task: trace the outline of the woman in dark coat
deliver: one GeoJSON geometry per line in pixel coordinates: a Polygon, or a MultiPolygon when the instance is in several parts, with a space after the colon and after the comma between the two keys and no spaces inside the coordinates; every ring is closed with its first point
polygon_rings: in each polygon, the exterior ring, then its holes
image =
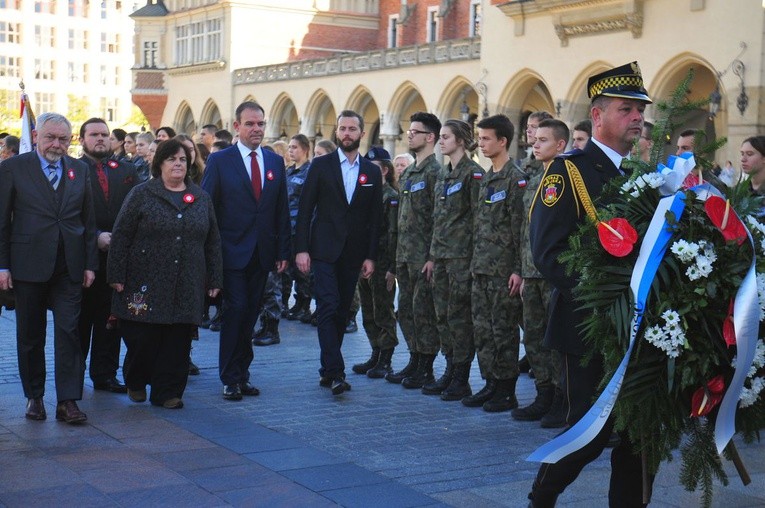
{"type": "Polygon", "coordinates": [[[112,233],[107,277],[115,292],[112,311],[120,319],[127,350],[123,371],[130,399],[137,403],[146,400],[146,384],[152,385],[150,399],[153,404],[175,409],[183,406],[182,397],[187,382],[191,330],[199,324],[206,291],[209,296],[216,296],[222,285],[222,258],[219,233],[212,203],[208,195],[188,177],[191,158],[189,151],[180,141],[170,139],[159,144],[151,167],[152,179],[134,188],[125,200],[112,233]]]}

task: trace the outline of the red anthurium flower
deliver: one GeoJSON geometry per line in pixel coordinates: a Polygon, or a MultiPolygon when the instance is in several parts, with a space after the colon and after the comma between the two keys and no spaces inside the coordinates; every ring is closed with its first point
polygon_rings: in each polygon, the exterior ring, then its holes
{"type": "Polygon", "coordinates": [[[736,337],[734,324],[733,320],[733,316],[734,300],[731,298],[729,306],[728,314],[724,321],[723,326],[723,336],[725,341],[728,346],[732,346],[736,344],[736,337]]]}
{"type": "Polygon", "coordinates": [[[730,202],[719,197],[715,196],[710,196],[705,203],[705,211],[714,225],[719,228],[726,240],[735,240],[740,246],[746,240],[747,236],[746,228],[730,206],[730,202]]]}
{"type": "Polygon", "coordinates": [[[691,402],[691,417],[700,417],[710,413],[715,406],[722,400],[724,389],[724,379],[722,375],[718,375],[708,382],[706,386],[700,388],[694,392],[691,402]]]}
{"type": "Polygon", "coordinates": [[[623,257],[629,254],[633,249],[634,245],[637,241],[638,237],[636,230],[632,227],[626,219],[620,218],[614,218],[606,222],[602,222],[597,223],[598,235],[601,243],[605,250],[614,256],[619,257],[623,257]]]}

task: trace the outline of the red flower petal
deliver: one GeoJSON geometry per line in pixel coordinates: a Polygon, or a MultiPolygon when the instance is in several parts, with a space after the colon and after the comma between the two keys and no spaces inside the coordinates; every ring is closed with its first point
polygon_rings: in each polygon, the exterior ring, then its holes
{"type": "Polygon", "coordinates": [[[707,386],[697,389],[692,396],[691,405],[691,417],[698,417],[703,416],[711,412],[718,403],[722,400],[724,388],[724,379],[722,375],[718,375],[707,383],[707,386]]]}
{"type": "Polygon", "coordinates": [[[597,226],[599,239],[605,250],[614,256],[619,257],[623,257],[629,254],[633,249],[634,245],[637,241],[638,237],[636,230],[632,227],[626,219],[620,218],[614,218],[606,222],[599,222],[597,226]],[[622,238],[613,232],[608,226],[617,232],[622,238]]]}
{"type": "Polygon", "coordinates": [[[736,337],[734,324],[733,319],[733,314],[734,302],[732,298],[730,301],[728,315],[724,321],[722,330],[725,341],[728,346],[732,346],[736,344],[736,337]]]}
{"type": "Polygon", "coordinates": [[[710,196],[706,201],[704,206],[705,210],[711,221],[722,233],[726,240],[735,240],[740,246],[746,240],[747,236],[746,228],[738,217],[733,209],[727,204],[726,200],[716,196],[710,196]],[[723,222],[725,218],[726,207],[728,207],[728,216],[724,229],[723,222]]]}

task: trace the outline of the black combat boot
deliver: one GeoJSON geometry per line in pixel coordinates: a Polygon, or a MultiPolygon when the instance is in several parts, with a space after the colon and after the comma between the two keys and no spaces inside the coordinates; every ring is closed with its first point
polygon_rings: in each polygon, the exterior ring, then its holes
{"type": "Polygon", "coordinates": [[[296,314],[295,313],[294,319],[303,322],[310,322],[311,316],[312,315],[310,307],[311,303],[310,297],[302,298],[302,304],[300,308],[296,314]]]}
{"type": "Polygon", "coordinates": [[[422,389],[422,393],[428,395],[439,395],[448,387],[452,380],[454,369],[451,356],[446,356],[446,367],[443,375],[432,383],[426,384],[422,389]]]}
{"type": "Polygon", "coordinates": [[[566,419],[568,413],[568,409],[565,397],[563,391],[556,387],[554,390],[554,395],[550,409],[541,419],[541,428],[562,428],[568,426],[566,419]]]}
{"type": "Polygon", "coordinates": [[[301,309],[302,305],[302,298],[296,297],[295,303],[287,312],[285,318],[291,321],[296,320],[295,314],[301,309]]]}
{"type": "Polygon", "coordinates": [[[517,377],[509,379],[497,381],[497,388],[492,398],[483,404],[484,411],[489,412],[500,412],[509,411],[518,407],[518,403],[515,392],[517,377]]]}
{"type": "Polygon", "coordinates": [[[253,345],[258,346],[266,346],[275,345],[280,343],[280,336],[278,328],[279,323],[279,319],[266,318],[265,332],[263,335],[253,339],[253,345]]]}
{"type": "Polygon", "coordinates": [[[265,335],[267,331],[267,324],[268,318],[265,314],[261,314],[259,322],[260,322],[260,326],[253,331],[252,337],[253,341],[253,345],[255,345],[255,340],[265,335]]]}
{"type": "Polygon", "coordinates": [[[365,374],[373,367],[378,363],[380,356],[380,348],[373,348],[370,358],[366,362],[353,365],[351,370],[355,373],[360,374],[365,374]]]}
{"type": "Polygon", "coordinates": [[[455,364],[453,368],[453,374],[452,379],[449,385],[441,394],[441,399],[445,401],[454,401],[459,400],[472,394],[472,390],[469,383],[470,365],[469,361],[468,363],[459,364],[455,364]]]}
{"type": "Polygon", "coordinates": [[[497,387],[497,381],[493,378],[487,377],[485,386],[478,392],[472,395],[462,398],[462,404],[468,407],[481,407],[484,403],[492,398],[497,387]]]}
{"type": "Polygon", "coordinates": [[[436,355],[420,354],[416,371],[411,375],[403,379],[401,385],[408,389],[419,389],[435,380],[433,372],[433,365],[436,355]]]}
{"type": "Polygon", "coordinates": [[[211,318],[210,323],[209,330],[215,332],[219,332],[221,328],[222,314],[222,310],[221,312],[220,306],[215,306],[216,311],[214,316],[211,318]]]}
{"type": "Polygon", "coordinates": [[[419,362],[419,353],[410,351],[410,356],[408,364],[401,370],[397,372],[392,372],[386,375],[385,378],[388,381],[395,384],[401,384],[402,380],[407,377],[414,373],[416,369],[419,362]]]}
{"type": "Polygon", "coordinates": [[[379,360],[378,360],[377,364],[367,371],[366,374],[369,378],[378,379],[384,378],[388,374],[392,373],[392,369],[391,362],[394,350],[394,348],[390,348],[388,349],[380,350],[379,360]]]}
{"type": "Polygon", "coordinates": [[[550,410],[553,403],[555,388],[551,385],[537,387],[537,394],[535,400],[528,406],[512,410],[511,415],[513,419],[521,421],[537,421],[542,419],[550,410]]]}

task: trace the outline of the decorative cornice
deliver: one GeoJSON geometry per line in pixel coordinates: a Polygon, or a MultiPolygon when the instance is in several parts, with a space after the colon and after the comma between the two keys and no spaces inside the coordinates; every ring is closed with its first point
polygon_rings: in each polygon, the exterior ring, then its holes
{"type": "Polygon", "coordinates": [[[227,65],[224,60],[218,60],[218,61],[196,64],[173,67],[170,67],[167,72],[169,76],[178,76],[203,73],[223,70],[227,65]]]}
{"type": "Polygon", "coordinates": [[[234,85],[313,78],[341,74],[365,72],[418,65],[436,64],[466,60],[475,60],[480,58],[480,37],[436,42],[422,45],[371,51],[358,54],[337,56],[329,58],[288,62],[271,65],[234,70],[234,85]]]}

